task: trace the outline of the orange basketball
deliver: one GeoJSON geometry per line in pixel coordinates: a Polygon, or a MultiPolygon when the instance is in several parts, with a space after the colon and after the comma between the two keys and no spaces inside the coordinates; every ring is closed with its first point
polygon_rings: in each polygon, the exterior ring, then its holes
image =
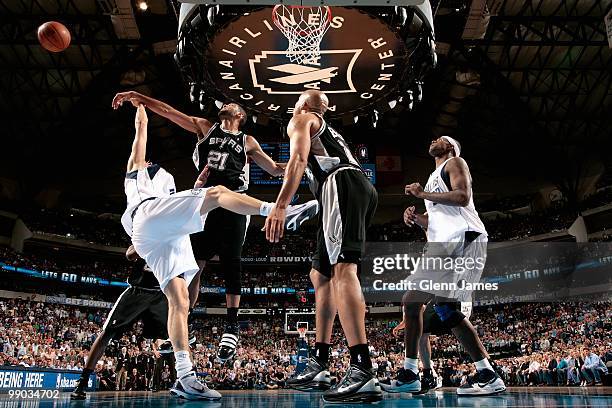
{"type": "Polygon", "coordinates": [[[71,37],[69,30],[61,23],[54,21],[43,23],[38,29],[38,38],[41,45],[47,50],[53,52],[59,52],[64,50],[70,45],[71,37]]]}

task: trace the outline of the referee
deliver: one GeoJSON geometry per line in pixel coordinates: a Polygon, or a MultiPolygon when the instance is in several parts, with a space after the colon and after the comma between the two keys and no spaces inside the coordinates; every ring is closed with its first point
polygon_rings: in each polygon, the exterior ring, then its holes
{"type": "Polygon", "coordinates": [[[166,297],[160,289],[158,281],[145,263],[138,256],[131,245],[126,252],[127,259],[135,263],[127,281],[129,286],[118,298],[111,310],[103,326],[102,331],[98,336],[90,350],[85,367],[75,389],[71,394],[71,400],[82,400],[86,398],[85,388],[87,388],[90,375],[94,372],[97,363],[103,355],[106,348],[111,340],[118,338],[127,330],[131,329],[134,323],[142,318],[143,324],[143,334],[144,338],[161,339],[167,339],[168,304],[166,297]]]}

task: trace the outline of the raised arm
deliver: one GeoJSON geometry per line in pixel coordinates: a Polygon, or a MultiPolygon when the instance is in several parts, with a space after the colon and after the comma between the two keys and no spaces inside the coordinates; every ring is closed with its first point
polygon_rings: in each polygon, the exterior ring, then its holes
{"type": "Polygon", "coordinates": [[[288,126],[287,131],[290,141],[290,158],[286,166],[284,181],[276,202],[276,207],[286,208],[290,203],[301,182],[306,167],[311,145],[310,138],[310,130],[312,122],[308,115],[299,115],[291,119],[288,126]]]}
{"type": "Polygon", "coordinates": [[[246,152],[249,157],[260,167],[265,171],[270,174],[274,176],[280,176],[284,174],[286,164],[283,164],[274,162],[262,149],[260,145],[255,138],[251,136],[246,136],[246,152]]]}
{"type": "Polygon", "coordinates": [[[133,141],[131,154],[128,160],[127,167],[127,172],[141,169],[146,167],[146,159],[145,161],[147,138],[147,128],[148,120],[144,106],[141,103],[137,108],[135,119],[135,136],[133,141]]]}
{"type": "Polygon", "coordinates": [[[266,220],[264,227],[266,234],[266,238],[271,242],[277,242],[284,236],[284,224],[286,216],[286,209],[298,188],[307,165],[307,161],[311,146],[310,137],[310,129],[312,125],[312,121],[309,115],[299,115],[292,118],[288,126],[287,131],[290,141],[290,157],[285,170],[285,175],[283,184],[278,196],[274,207],[269,214],[266,220]]]}
{"type": "Polygon", "coordinates": [[[171,121],[185,129],[196,134],[200,138],[204,136],[212,126],[211,122],[204,118],[194,117],[181,112],[169,105],[163,102],[151,97],[143,95],[135,91],[117,93],[113,99],[112,104],[113,108],[117,109],[126,101],[134,101],[138,103],[143,104],[157,114],[171,121]]]}

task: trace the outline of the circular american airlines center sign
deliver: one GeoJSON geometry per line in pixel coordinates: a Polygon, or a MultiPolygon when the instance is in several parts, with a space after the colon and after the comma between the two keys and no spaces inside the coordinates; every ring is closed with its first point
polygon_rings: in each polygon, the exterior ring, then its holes
{"type": "Polygon", "coordinates": [[[253,110],[272,116],[290,115],[300,93],[309,89],[316,89],[325,92],[331,100],[329,114],[335,116],[365,108],[390,93],[398,86],[405,68],[406,50],[404,43],[389,26],[379,19],[360,10],[352,8],[333,7],[330,27],[322,39],[319,56],[299,63],[291,62],[287,55],[288,40],[273,23],[272,8],[265,8],[240,16],[218,31],[209,44],[205,59],[206,73],[214,84],[225,97],[253,110]]]}

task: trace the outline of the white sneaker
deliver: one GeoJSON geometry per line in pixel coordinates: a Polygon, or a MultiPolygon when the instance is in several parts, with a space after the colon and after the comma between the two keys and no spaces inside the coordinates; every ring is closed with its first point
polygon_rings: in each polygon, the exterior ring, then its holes
{"type": "Polygon", "coordinates": [[[200,381],[194,371],[191,371],[175,381],[174,385],[170,390],[171,395],[191,400],[202,400],[215,401],[221,399],[222,395],[217,391],[209,389],[206,384],[200,381]]]}
{"type": "Polygon", "coordinates": [[[468,379],[467,382],[457,389],[457,395],[475,395],[480,396],[497,394],[505,391],[506,387],[503,381],[494,371],[487,369],[479,370],[474,379],[468,379]]]}
{"type": "Polygon", "coordinates": [[[315,200],[311,200],[305,203],[297,205],[291,205],[287,207],[286,216],[285,226],[287,230],[296,231],[300,225],[309,219],[313,218],[318,213],[319,209],[319,203],[315,200]]]}

